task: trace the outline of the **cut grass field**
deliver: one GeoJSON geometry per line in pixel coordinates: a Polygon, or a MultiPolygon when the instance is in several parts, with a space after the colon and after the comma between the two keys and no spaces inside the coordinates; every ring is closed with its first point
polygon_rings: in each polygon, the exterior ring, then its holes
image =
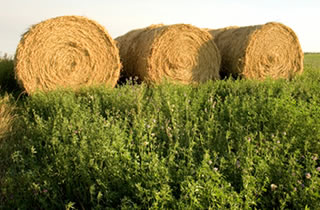
{"type": "Polygon", "coordinates": [[[313,68],[320,68],[320,53],[306,53],[305,56],[304,61],[305,65],[310,67],[313,68]]]}
{"type": "Polygon", "coordinates": [[[267,80],[262,82],[247,80],[229,80],[210,82],[196,87],[167,84],[151,87],[143,85],[129,84],[110,89],[100,87],[86,89],[76,92],[65,90],[55,91],[47,94],[39,93],[32,96],[21,95],[18,89],[9,90],[7,80],[1,80],[2,95],[9,91],[6,102],[16,108],[10,112],[16,116],[10,134],[0,140],[0,209],[72,209],[113,209],[290,209],[320,209],[320,67],[316,64],[320,58],[320,54],[306,54],[305,59],[305,72],[291,81],[281,80],[267,80]]]}

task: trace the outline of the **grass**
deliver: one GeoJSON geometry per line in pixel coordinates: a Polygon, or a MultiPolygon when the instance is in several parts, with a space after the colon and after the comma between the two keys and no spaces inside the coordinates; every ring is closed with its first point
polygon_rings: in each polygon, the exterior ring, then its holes
{"type": "Polygon", "coordinates": [[[312,68],[320,68],[320,53],[307,53],[306,55],[305,53],[305,57],[304,61],[306,66],[310,66],[312,68]]]}
{"type": "Polygon", "coordinates": [[[166,84],[149,88],[144,85],[128,84],[115,89],[95,88],[84,89],[76,93],[68,90],[60,90],[45,94],[39,93],[29,97],[23,96],[14,102],[15,95],[9,97],[6,103],[15,104],[14,115],[18,116],[14,122],[11,134],[6,136],[0,143],[0,208],[41,209],[106,209],[264,209],[319,209],[320,190],[320,69],[312,63],[318,62],[306,55],[306,66],[304,74],[290,81],[282,80],[267,80],[263,82],[243,80],[231,80],[211,82],[195,87],[166,84]]]}
{"type": "Polygon", "coordinates": [[[14,106],[11,104],[10,103],[10,99],[8,95],[6,95],[0,98],[0,140],[6,137],[8,133],[10,133],[12,129],[12,125],[14,120],[14,116],[13,114],[14,110],[14,106]]]}

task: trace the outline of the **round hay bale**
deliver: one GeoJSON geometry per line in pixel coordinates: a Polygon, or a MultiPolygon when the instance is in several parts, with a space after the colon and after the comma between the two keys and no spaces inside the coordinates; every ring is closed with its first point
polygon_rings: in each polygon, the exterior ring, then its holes
{"type": "Polygon", "coordinates": [[[152,25],[146,28],[131,31],[126,34],[115,39],[118,43],[120,51],[120,57],[122,61],[124,77],[138,77],[139,80],[157,84],[164,80],[176,83],[189,84],[195,84],[204,82],[211,79],[220,79],[219,71],[221,60],[220,54],[209,33],[198,28],[187,24],[165,25],[152,25]]]}
{"type": "Polygon", "coordinates": [[[232,75],[252,79],[265,79],[266,77],[277,78],[291,78],[303,71],[303,53],[298,38],[292,29],[280,23],[271,22],[263,25],[259,25],[243,27],[239,27],[235,26],[216,30],[209,30],[220,51],[222,58],[221,71],[221,75],[232,75]]]}
{"type": "Polygon", "coordinates": [[[31,27],[23,36],[17,48],[15,59],[15,74],[19,84],[29,93],[39,90],[44,91],[67,87],[73,89],[77,89],[84,86],[97,85],[102,85],[114,87],[119,79],[121,64],[118,49],[114,41],[103,27],[96,22],[80,16],[63,16],[46,20],[31,27]]]}

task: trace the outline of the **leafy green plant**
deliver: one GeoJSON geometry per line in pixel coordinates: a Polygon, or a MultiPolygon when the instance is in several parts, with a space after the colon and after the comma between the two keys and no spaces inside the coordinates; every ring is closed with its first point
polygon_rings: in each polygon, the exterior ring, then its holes
{"type": "Polygon", "coordinates": [[[150,87],[143,84],[127,84],[114,89],[106,89],[102,87],[89,88],[74,92],[70,90],[59,90],[47,93],[39,93],[20,99],[17,105],[17,117],[14,133],[4,141],[0,148],[0,157],[2,168],[0,196],[0,208],[73,209],[106,209],[240,209],[318,209],[320,196],[320,109],[319,102],[320,71],[308,66],[304,74],[290,81],[282,80],[267,80],[263,82],[231,79],[207,83],[199,86],[187,86],[168,84],[150,87]]]}

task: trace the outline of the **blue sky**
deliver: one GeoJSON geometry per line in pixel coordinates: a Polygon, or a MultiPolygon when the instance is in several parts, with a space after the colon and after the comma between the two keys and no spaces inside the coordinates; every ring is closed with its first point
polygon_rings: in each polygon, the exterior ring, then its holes
{"type": "Polygon", "coordinates": [[[114,38],[136,28],[146,27],[151,24],[165,23],[163,24],[188,23],[199,27],[212,28],[219,28],[234,25],[243,26],[248,25],[263,24],[267,22],[274,21],[280,22],[285,24],[292,28],[298,35],[303,51],[308,52],[320,52],[320,28],[318,23],[320,19],[320,0],[270,0],[266,1],[250,0],[159,0],[62,0],[0,0],[0,55],[6,53],[13,55],[20,39],[21,35],[32,25],[49,18],[65,15],[81,15],[97,21],[107,29],[110,35],[114,38]]]}

